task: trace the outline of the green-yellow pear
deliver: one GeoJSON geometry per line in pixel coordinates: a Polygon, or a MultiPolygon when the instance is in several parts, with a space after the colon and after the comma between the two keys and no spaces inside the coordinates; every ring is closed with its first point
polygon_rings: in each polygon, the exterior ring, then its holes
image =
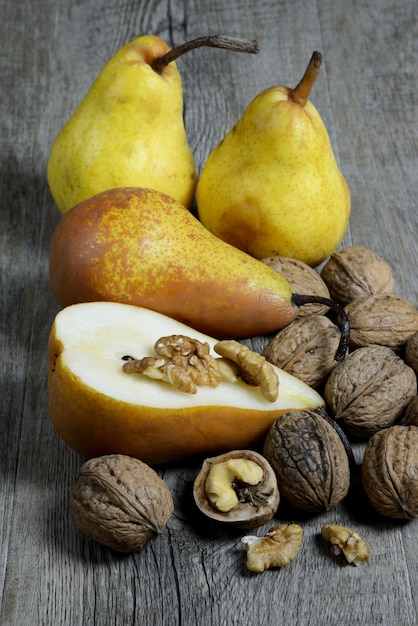
{"type": "Polygon", "coordinates": [[[322,57],[319,52],[314,52],[303,78],[294,89],[282,86],[274,86],[262,92],[251,102],[238,122],[208,157],[197,185],[197,201],[199,218],[212,233],[259,259],[275,256],[296,258],[312,266],[318,266],[338,246],[345,232],[350,213],[350,193],[346,182],[338,167],[326,128],[317,110],[308,98],[312,86],[320,71],[322,57]]]}
{"type": "Polygon", "coordinates": [[[47,174],[50,191],[59,210],[64,213],[80,202],[106,189],[124,186],[135,186],[153,188],[168,194],[189,209],[195,195],[196,177],[194,159],[186,135],[183,119],[183,97],[181,77],[175,61],[184,52],[203,45],[253,53],[258,51],[257,42],[212,35],[193,40],[171,50],[163,40],[156,36],[146,35],[135,39],[124,46],[107,62],[74,113],[59,133],[52,146],[48,161],[47,174]]]}
{"type": "MultiPolygon", "coordinates": [[[[205,455],[253,445],[262,441],[274,421],[287,410],[312,409],[323,406],[324,402],[319,394],[300,380],[266,362],[270,373],[278,383],[278,394],[269,400],[261,393],[260,386],[246,383],[241,376],[223,376],[210,384],[199,379],[195,389],[183,389],[155,375],[156,367],[162,368],[162,357],[155,365],[154,370],[130,373],[125,370],[130,358],[140,361],[145,357],[156,360],[155,345],[174,336],[174,346],[190,339],[208,347],[208,355],[196,357],[203,368],[219,369],[218,363],[223,359],[216,351],[217,340],[154,311],[130,305],[108,302],[90,302],[67,307],[58,313],[50,330],[49,345],[48,397],[50,418],[62,440],[80,454],[90,457],[111,453],[120,453],[139,458],[146,463],[164,463],[199,454],[205,455]]],[[[187,375],[189,371],[188,359],[175,363],[168,358],[169,365],[187,375]]]]}

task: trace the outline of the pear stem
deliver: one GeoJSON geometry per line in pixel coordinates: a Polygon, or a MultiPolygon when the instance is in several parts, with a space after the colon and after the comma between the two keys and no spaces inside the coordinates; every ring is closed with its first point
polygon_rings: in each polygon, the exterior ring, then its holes
{"type": "Polygon", "coordinates": [[[174,61],[183,54],[193,49],[204,46],[221,48],[236,52],[259,53],[259,47],[256,40],[248,40],[222,35],[206,35],[177,46],[161,57],[154,59],[151,66],[158,74],[170,63],[174,61]]]}
{"type": "Polygon", "coordinates": [[[310,295],[303,295],[292,293],[291,300],[292,304],[298,307],[308,303],[313,303],[322,304],[329,307],[331,309],[336,313],[340,321],[340,327],[341,335],[339,345],[336,353],[334,357],[335,360],[340,362],[344,360],[348,347],[350,332],[350,326],[348,317],[343,307],[334,300],[320,296],[310,295]]]}
{"type": "Polygon", "coordinates": [[[322,63],[322,55],[320,52],[314,51],[312,55],[309,63],[302,78],[296,87],[291,90],[289,96],[294,102],[302,107],[306,106],[312,87],[319,75],[322,63]]]}

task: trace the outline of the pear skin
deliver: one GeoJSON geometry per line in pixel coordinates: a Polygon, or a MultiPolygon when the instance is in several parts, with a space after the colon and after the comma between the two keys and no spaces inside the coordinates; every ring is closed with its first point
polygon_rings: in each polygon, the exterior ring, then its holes
{"type": "Polygon", "coordinates": [[[58,301],[62,306],[91,301],[113,301],[145,307],[162,313],[215,337],[245,338],[272,332],[290,323],[297,316],[298,309],[292,299],[294,290],[286,279],[267,265],[212,235],[191,213],[172,198],[154,190],[134,188],[107,190],[74,207],[61,218],[52,237],[49,269],[50,285],[58,301]]]}
{"type": "Polygon", "coordinates": [[[104,190],[124,186],[142,186],[157,189],[172,196],[189,209],[194,198],[196,179],[194,160],[186,135],[183,120],[183,97],[181,76],[174,61],[168,64],[159,73],[150,66],[154,60],[166,54],[170,49],[164,41],[154,36],[144,36],[135,39],[123,47],[108,61],[75,111],[54,141],[48,160],[47,174],[50,191],[59,210],[64,213],[80,202],[104,190]]]}
{"type": "Polygon", "coordinates": [[[58,313],[50,330],[48,349],[48,397],[50,418],[60,436],[67,445],[86,457],[93,457],[110,453],[120,453],[135,457],[152,464],[165,463],[199,454],[204,455],[250,446],[263,440],[274,421],[287,410],[312,409],[325,405],[322,397],[300,380],[273,366],[279,378],[279,393],[277,399],[271,402],[265,399],[258,388],[239,379],[235,383],[222,381],[217,387],[199,386],[195,394],[183,392],[164,381],[152,379],[140,374],[125,374],[123,368],[127,354],[140,358],[153,354],[154,343],[161,337],[176,334],[207,342],[214,356],[215,340],[165,316],[143,308],[108,302],[92,302],[67,307],[58,313]]]}
{"type": "Polygon", "coordinates": [[[312,266],[317,266],[331,254],[342,240],[350,216],[350,193],[346,182],[338,167],[326,128],[317,110],[308,98],[310,90],[319,72],[320,64],[320,53],[314,53],[305,75],[296,88],[277,86],[264,90],[251,102],[238,122],[208,157],[197,185],[197,203],[199,219],[213,234],[259,259],[275,256],[296,258],[312,266]]]}

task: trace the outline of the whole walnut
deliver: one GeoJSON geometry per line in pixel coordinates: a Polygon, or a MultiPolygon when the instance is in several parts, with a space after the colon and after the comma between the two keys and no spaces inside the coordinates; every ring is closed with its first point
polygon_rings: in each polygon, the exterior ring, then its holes
{"type": "MultiPolygon", "coordinates": [[[[262,262],[269,266],[287,279],[297,293],[318,296],[330,299],[330,294],[327,286],[315,269],[300,260],[281,256],[262,258],[262,262]]],[[[314,314],[322,315],[327,313],[329,309],[326,305],[317,303],[308,303],[300,306],[298,316],[306,316],[314,314]]]]}
{"type": "Polygon", "coordinates": [[[375,345],[382,345],[399,351],[404,347],[409,338],[418,331],[418,310],[406,299],[394,294],[380,293],[352,301],[345,308],[350,324],[350,346],[354,349],[360,347],[375,345]]]}
{"type": "Polygon", "coordinates": [[[289,411],[275,421],[269,431],[264,444],[263,453],[275,471],[280,494],[292,505],[301,509],[312,512],[320,512],[327,511],[338,504],[348,493],[350,482],[349,458],[342,440],[337,432],[329,422],[316,411],[289,411]]]}
{"type": "Polygon", "coordinates": [[[378,513],[384,516],[400,519],[410,519],[418,517],[418,427],[395,425],[377,433],[371,438],[366,447],[361,469],[361,478],[364,489],[369,500],[378,513]]]}
{"type": "Polygon", "coordinates": [[[320,275],[327,286],[331,297],[344,306],[353,300],[378,293],[393,293],[395,283],[391,268],[384,259],[371,250],[361,246],[352,246],[333,253],[323,268],[320,275]]]}
{"type": "Polygon", "coordinates": [[[417,393],[417,379],[413,370],[389,348],[382,346],[371,346],[356,350],[348,355],[344,361],[338,364],[328,377],[324,390],[324,400],[335,420],[348,432],[355,436],[368,438],[378,431],[392,425],[400,418],[409,402],[417,393]]]}
{"type": "Polygon", "coordinates": [[[319,387],[338,363],[334,357],[339,345],[341,335],[337,326],[328,318],[322,315],[311,315],[295,319],[290,325],[279,331],[273,339],[268,343],[263,352],[263,356],[270,362],[300,379],[312,387],[319,387]]]}
{"type": "Polygon", "coordinates": [[[121,454],[111,454],[91,459],[82,465],[76,482],[71,489],[69,502],[71,515],[79,529],[85,534],[96,541],[114,550],[122,552],[132,552],[141,549],[150,541],[158,537],[164,530],[174,508],[172,496],[167,486],[155,471],[140,460],[121,454]]]}
{"type": "Polygon", "coordinates": [[[416,374],[418,375],[418,330],[408,339],[406,344],[405,351],[405,360],[408,365],[413,368],[416,374]]]}
{"type": "Polygon", "coordinates": [[[418,394],[411,399],[406,408],[404,416],[402,423],[404,425],[413,425],[418,426],[418,394]]]}

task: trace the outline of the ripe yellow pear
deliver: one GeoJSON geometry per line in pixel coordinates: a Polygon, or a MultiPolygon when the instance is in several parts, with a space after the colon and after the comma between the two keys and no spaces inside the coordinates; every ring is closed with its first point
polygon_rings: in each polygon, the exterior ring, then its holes
{"type": "Polygon", "coordinates": [[[175,335],[207,343],[214,358],[219,357],[214,350],[216,340],[174,320],[150,310],[124,304],[107,302],[90,302],[67,307],[58,313],[50,331],[49,344],[48,396],[50,417],[59,435],[72,448],[84,456],[93,457],[109,453],[120,453],[135,457],[152,464],[170,462],[187,456],[212,454],[237,448],[245,448],[262,441],[273,422],[286,410],[313,409],[325,405],[320,395],[300,380],[273,366],[279,381],[278,397],[272,402],[262,395],[258,386],[249,385],[239,377],[235,382],[222,380],[217,386],[199,385],[195,394],[183,391],[162,380],[150,378],[142,373],[126,373],[123,368],[129,357],[140,358],[154,355],[154,345],[160,338],[175,335]]]}
{"type": "Polygon", "coordinates": [[[208,157],[197,186],[197,200],[199,219],[212,233],[259,259],[275,256],[296,258],[312,266],[320,264],[338,246],[345,232],[350,213],[350,196],[348,186],[338,167],[326,128],[317,110],[307,97],[320,71],[321,53],[314,52],[304,76],[294,89],[282,86],[272,87],[262,92],[251,102],[238,122],[208,157]]]}
{"type": "Polygon", "coordinates": [[[53,143],[48,162],[47,174],[50,191],[59,210],[64,213],[80,202],[102,191],[116,187],[133,186],[153,188],[168,194],[189,209],[195,196],[196,177],[194,160],[186,135],[183,119],[183,100],[182,83],[175,59],[187,51],[203,45],[253,53],[258,51],[257,42],[217,35],[210,35],[193,40],[171,50],[163,40],[156,36],[146,35],[135,39],[124,46],[107,62],[74,113],[62,129],[53,143]]]}

